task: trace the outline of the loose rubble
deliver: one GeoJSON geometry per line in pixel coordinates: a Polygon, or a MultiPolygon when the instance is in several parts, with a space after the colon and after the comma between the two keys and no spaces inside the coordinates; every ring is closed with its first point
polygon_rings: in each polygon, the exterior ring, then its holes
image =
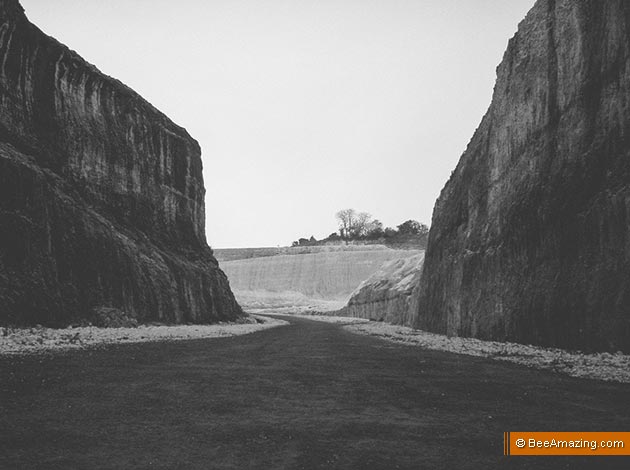
{"type": "Polygon", "coordinates": [[[40,327],[23,329],[7,328],[0,328],[0,355],[31,354],[87,348],[111,344],[118,344],[160,341],[175,341],[182,340],[227,337],[252,333],[266,329],[287,324],[286,321],[265,317],[251,316],[248,322],[234,323],[223,323],[208,325],[181,325],[165,326],[143,325],[132,328],[100,328],[91,326],[59,329],[45,328],[40,327]]]}
{"type": "Polygon", "coordinates": [[[374,336],[393,342],[430,349],[512,362],[535,368],[553,371],[575,377],[626,383],[630,383],[630,355],[625,355],[620,352],[613,354],[607,352],[590,354],[520,344],[478,340],[473,338],[449,337],[401,326],[378,322],[348,322],[345,328],[352,332],[374,336]]]}

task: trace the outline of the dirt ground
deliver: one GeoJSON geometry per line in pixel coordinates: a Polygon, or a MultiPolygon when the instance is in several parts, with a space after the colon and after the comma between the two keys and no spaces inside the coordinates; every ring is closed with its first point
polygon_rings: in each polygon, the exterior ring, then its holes
{"type": "Polygon", "coordinates": [[[485,358],[406,346],[347,331],[342,325],[284,317],[291,324],[242,336],[184,341],[113,345],[95,349],[73,350],[52,354],[0,356],[0,468],[5,469],[179,469],[443,469],[516,468],[520,469],[629,468],[630,458],[576,457],[504,457],[502,440],[504,431],[626,431],[630,420],[630,385],[569,377],[485,358]]]}
{"type": "Polygon", "coordinates": [[[449,352],[516,363],[539,369],[547,370],[576,377],[626,383],[630,383],[630,356],[618,352],[613,354],[606,352],[589,354],[577,351],[568,351],[560,349],[506,342],[491,341],[460,337],[451,337],[384,322],[376,322],[360,318],[333,316],[301,312],[292,314],[278,314],[315,320],[345,325],[345,329],[354,333],[369,335],[396,343],[426,349],[449,352]]]}

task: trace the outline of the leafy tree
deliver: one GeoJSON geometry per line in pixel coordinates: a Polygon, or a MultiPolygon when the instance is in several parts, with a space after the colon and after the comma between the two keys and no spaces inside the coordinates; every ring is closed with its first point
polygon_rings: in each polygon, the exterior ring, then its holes
{"type": "Polygon", "coordinates": [[[379,220],[375,219],[368,224],[366,228],[366,238],[374,240],[375,239],[382,238],[384,235],[383,224],[379,220]]]}
{"type": "Polygon", "coordinates": [[[414,220],[408,220],[398,226],[398,231],[400,234],[411,235],[424,235],[428,234],[429,229],[426,225],[414,220]]]}
{"type": "Polygon", "coordinates": [[[398,233],[398,231],[397,230],[390,227],[386,227],[388,228],[385,228],[384,233],[385,238],[390,238],[395,237],[398,233]]]}

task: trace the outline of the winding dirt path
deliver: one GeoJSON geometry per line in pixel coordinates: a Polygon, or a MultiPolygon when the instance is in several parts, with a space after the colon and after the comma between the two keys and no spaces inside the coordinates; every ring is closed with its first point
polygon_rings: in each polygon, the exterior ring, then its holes
{"type": "Polygon", "coordinates": [[[630,385],[571,378],[507,363],[403,346],[346,332],[338,325],[290,318],[290,325],[243,336],[216,339],[112,346],[108,348],[41,356],[0,357],[0,468],[10,469],[124,469],[141,468],[174,469],[304,469],[537,468],[629,468],[630,458],[531,458],[502,456],[504,431],[628,431],[630,424],[630,385]]]}

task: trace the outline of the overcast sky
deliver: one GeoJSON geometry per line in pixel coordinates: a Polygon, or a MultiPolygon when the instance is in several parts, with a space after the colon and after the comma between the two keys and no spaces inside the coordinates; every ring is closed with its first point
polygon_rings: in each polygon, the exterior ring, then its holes
{"type": "Polygon", "coordinates": [[[22,0],[27,16],[45,32],[61,41],[106,73],[126,83],[196,138],[202,147],[206,192],[206,230],[209,244],[215,248],[286,245],[301,236],[323,238],[337,229],[334,213],[346,207],[368,212],[388,226],[395,226],[410,218],[429,224],[435,201],[488,107],[498,66],[506,47],[534,0],[37,0],[22,0]]]}

